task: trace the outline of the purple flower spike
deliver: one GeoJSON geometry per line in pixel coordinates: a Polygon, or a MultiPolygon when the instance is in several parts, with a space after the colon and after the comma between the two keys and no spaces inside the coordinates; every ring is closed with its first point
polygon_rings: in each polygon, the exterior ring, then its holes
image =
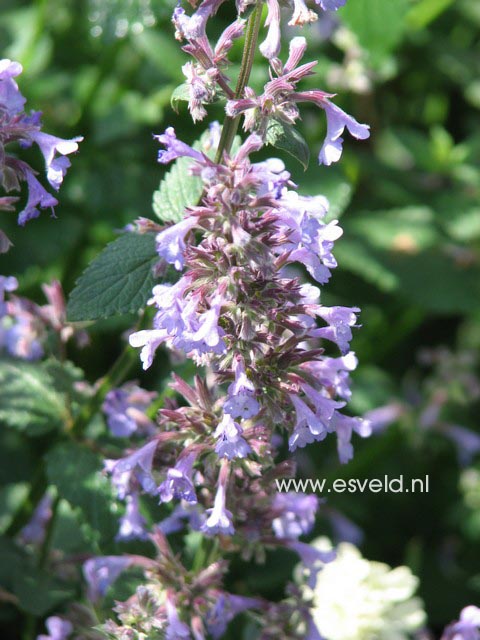
{"type": "Polygon", "coordinates": [[[166,129],[165,134],[155,135],[153,137],[167,148],[158,152],[158,163],[167,164],[180,157],[190,157],[200,163],[204,163],[205,159],[203,154],[193,149],[193,148],[177,139],[173,126],[166,129]]]}
{"type": "Polygon", "coordinates": [[[219,475],[219,482],[214,502],[213,508],[207,510],[207,519],[201,529],[206,535],[213,535],[217,534],[228,535],[234,535],[234,530],[231,512],[227,510],[225,506],[226,500],[226,486],[228,479],[228,467],[223,466],[219,475]]]}
{"type": "Polygon", "coordinates": [[[181,621],[179,617],[175,601],[171,593],[167,593],[166,601],[167,619],[166,640],[179,640],[191,638],[190,630],[187,624],[181,621]]]}
{"type": "Polygon", "coordinates": [[[168,470],[166,479],[160,486],[158,491],[160,495],[161,502],[169,502],[174,498],[179,499],[183,499],[191,503],[197,503],[196,494],[192,479],[192,475],[193,465],[197,457],[197,453],[189,453],[179,459],[174,468],[168,470]]]}
{"type": "Polygon", "coordinates": [[[176,270],[181,271],[184,266],[185,237],[188,232],[195,227],[197,220],[195,217],[189,217],[184,219],[180,222],[174,225],[167,227],[156,235],[156,250],[159,255],[166,260],[169,264],[173,264],[176,270]]]}
{"type": "Polygon", "coordinates": [[[45,625],[49,635],[42,634],[37,637],[37,640],[66,640],[70,636],[73,631],[73,626],[69,621],[56,616],[52,616],[46,619],[45,625]]]}
{"type": "Polygon", "coordinates": [[[131,565],[131,560],[129,557],[115,556],[103,556],[92,558],[86,561],[83,566],[83,573],[88,585],[88,598],[93,602],[95,602],[105,595],[110,586],[120,575],[123,571],[131,565]]]}
{"type": "Polygon", "coordinates": [[[352,136],[358,139],[367,139],[370,133],[368,125],[358,123],[353,117],[347,114],[337,106],[325,99],[321,105],[324,109],[327,117],[327,131],[325,140],[319,155],[319,163],[324,164],[328,166],[340,159],[342,152],[343,139],[341,136],[346,126],[352,136]]]}

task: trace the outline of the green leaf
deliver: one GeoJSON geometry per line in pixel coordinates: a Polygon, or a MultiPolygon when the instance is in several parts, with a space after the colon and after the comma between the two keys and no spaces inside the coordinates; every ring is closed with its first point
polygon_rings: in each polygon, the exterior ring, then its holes
{"type": "Polygon", "coordinates": [[[171,96],[171,105],[175,112],[178,112],[178,103],[182,101],[189,101],[190,97],[190,89],[188,83],[183,83],[176,87],[173,92],[171,96]]]}
{"type": "Polygon", "coordinates": [[[267,143],[279,149],[287,152],[301,163],[305,170],[307,169],[310,155],[308,146],[306,142],[299,132],[293,126],[275,119],[271,119],[268,125],[266,138],[267,143]]]}
{"type": "Polygon", "coordinates": [[[68,585],[44,571],[32,567],[28,569],[23,569],[15,574],[13,584],[13,591],[19,601],[19,607],[24,611],[36,616],[42,616],[51,610],[56,608],[59,604],[73,597],[75,591],[68,585]]]}
{"type": "Polygon", "coordinates": [[[5,531],[9,525],[14,515],[20,507],[28,494],[28,484],[24,482],[24,483],[9,484],[0,488],[0,530],[5,531]]]}
{"type": "Polygon", "coordinates": [[[94,542],[98,544],[113,540],[117,527],[117,519],[113,512],[114,501],[110,481],[102,474],[103,464],[103,458],[82,445],[72,442],[58,445],[49,451],[46,456],[46,470],[49,481],[56,486],[59,495],[73,507],[79,508],[83,519],[91,529],[94,542]]]}
{"type": "Polygon", "coordinates": [[[462,242],[472,242],[480,239],[480,208],[476,207],[473,207],[464,211],[458,211],[453,218],[449,216],[445,225],[448,232],[453,239],[462,242]]]}
{"type": "Polygon", "coordinates": [[[356,0],[347,2],[347,5],[338,11],[343,22],[353,31],[362,47],[371,54],[372,63],[380,63],[388,54],[392,52],[402,39],[407,29],[406,17],[408,6],[408,0],[356,0]]]}
{"type": "Polygon", "coordinates": [[[68,302],[67,313],[69,321],[87,321],[135,312],[144,307],[151,294],[155,281],[153,267],[159,261],[155,248],[155,234],[147,234],[126,233],[108,245],[87,268],[77,282],[68,302]]]}
{"type": "Polygon", "coordinates": [[[351,232],[364,238],[372,246],[379,249],[399,251],[409,253],[414,253],[432,246],[439,241],[439,236],[434,226],[434,213],[429,207],[415,206],[381,211],[361,213],[345,222],[345,228],[347,235],[351,232]]]}
{"type": "MultiPolygon", "coordinates": [[[[203,183],[200,177],[190,175],[189,170],[192,164],[192,158],[183,157],[176,160],[169,172],[165,174],[159,188],[153,195],[153,209],[155,213],[162,221],[175,223],[182,219],[186,207],[197,205],[203,191],[203,183]]],[[[203,152],[213,159],[216,149],[210,146],[211,133],[207,130],[192,147],[203,152]]]]}
{"type": "Polygon", "coordinates": [[[12,540],[0,535],[0,586],[13,594],[18,600],[17,605],[20,609],[36,616],[42,616],[46,613],[73,596],[73,591],[67,584],[44,571],[35,568],[33,556],[28,554],[12,540]]]}
{"type": "Polygon", "coordinates": [[[410,9],[407,16],[408,25],[412,28],[417,29],[422,29],[426,27],[450,6],[455,0],[421,0],[412,7],[410,9]]]}
{"type": "Polygon", "coordinates": [[[398,279],[394,272],[386,267],[379,258],[374,251],[369,250],[363,243],[349,237],[343,239],[338,242],[334,250],[335,256],[341,266],[341,270],[347,270],[361,277],[366,281],[376,286],[385,292],[389,292],[395,289],[398,285],[398,279]]]}
{"type": "Polygon", "coordinates": [[[0,584],[4,589],[11,590],[14,576],[21,571],[22,566],[25,562],[27,557],[25,550],[21,548],[9,537],[1,535],[0,538],[0,584]]]}
{"type": "Polygon", "coordinates": [[[61,427],[67,418],[64,399],[55,389],[54,381],[42,365],[19,361],[0,361],[0,421],[9,426],[25,432],[30,436],[37,436],[61,427]]]}
{"type": "Polygon", "coordinates": [[[445,252],[433,248],[416,255],[407,255],[399,253],[390,253],[384,256],[384,265],[395,274],[399,282],[399,291],[406,299],[424,309],[441,313],[452,314],[478,312],[480,308],[480,268],[474,263],[465,263],[450,256],[445,252]]]}

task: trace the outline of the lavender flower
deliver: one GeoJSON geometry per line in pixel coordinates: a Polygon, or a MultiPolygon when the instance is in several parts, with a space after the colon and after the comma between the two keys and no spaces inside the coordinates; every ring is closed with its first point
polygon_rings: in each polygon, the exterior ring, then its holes
{"type": "Polygon", "coordinates": [[[362,437],[368,437],[371,433],[370,425],[368,421],[360,418],[356,418],[343,415],[336,411],[333,418],[333,425],[337,434],[337,447],[340,461],[344,463],[348,462],[353,456],[353,447],[351,443],[352,432],[356,432],[362,437]]]}
{"type": "Polygon", "coordinates": [[[226,413],[218,425],[214,435],[218,439],[215,449],[219,457],[224,457],[228,459],[237,458],[244,458],[251,452],[251,448],[243,437],[243,431],[240,425],[233,420],[232,416],[226,413]]]}
{"type": "Polygon", "coordinates": [[[466,607],[461,611],[460,618],[458,621],[451,624],[446,628],[442,636],[441,640],[480,640],[480,609],[477,607],[472,605],[466,607]]]}
{"type": "Polygon", "coordinates": [[[120,388],[111,390],[107,395],[103,404],[102,408],[107,417],[107,424],[113,436],[120,437],[129,437],[135,433],[140,434],[152,434],[153,423],[145,414],[146,410],[156,396],[156,392],[148,392],[131,382],[125,384],[120,388]]]}
{"type": "Polygon", "coordinates": [[[8,118],[22,111],[26,100],[21,94],[16,83],[13,79],[22,73],[23,69],[21,64],[7,59],[2,59],[0,62],[0,108],[8,118]]]}
{"type": "Polygon", "coordinates": [[[83,566],[83,573],[88,585],[88,596],[91,601],[95,602],[105,595],[108,589],[115,580],[119,577],[122,572],[132,564],[131,558],[124,556],[104,556],[102,557],[95,557],[86,561],[83,566]]]}
{"type": "Polygon", "coordinates": [[[257,131],[265,140],[267,133],[268,124],[273,118],[293,125],[300,116],[297,104],[304,102],[310,102],[325,110],[327,120],[327,128],[326,137],[319,154],[319,163],[329,165],[339,160],[342,152],[343,140],[341,136],[346,126],[352,136],[362,140],[369,137],[369,127],[357,121],[328,100],[332,95],[319,90],[297,91],[296,86],[304,78],[312,74],[312,70],[317,63],[313,62],[298,66],[306,48],[304,38],[294,38],[290,44],[290,53],[287,62],[283,67],[277,58],[278,48],[276,35],[278,22],[277,18],[278,0],[269,0],[269,9],[270,29],[272,33],[265,42],[264,54],[271,59],[272,72],[277,75],[265,85],[263,94],[257,97],[251,88],[247,88],[243,97],[231,99],[227,102],[226,111],[229,116],[234,117],[245,114],[244,129],[257,131]]]}
{"type": "Polygon", "coordinates": [[[246,419],[251,418],[259,412],[260,406],[254,396],[255,392],[255,388],[251,381],[247,377],[242,357],[239,354],[234,360],[233,368],[235,376],[235,380],[229,387],[227,393],[227,398],[223,407],[223,411],[229,414],[234,418],[242,418],[246,419]]]}
{"type": "Polygon", "coordinates": [[[191,503],[196,503],[197,501],[195,490],[192,479],[193,465],[197,456],[193,451],[179,458],[174,468],[168,470],[166,479],[160,486],[158,490],[161,502],[169,502],[174,498],[179,499],[183,499],[191,503]]]}
{"type": "Polygon", "coordinates": [[[369,137],[369,127],[363,124],[359,124],[355,119],[347,114],[338,107],[327,100],[323,100],[323,105],[327,118],[327,132],[325,141],[320,151],[319,158],[319,162],[328,166],[340,159],[342,151],[343,139],[341,136],[346,127],[351,135],[356,138],[362,140],[369,137]]]}
{"type": "Polygon", "coordinates": [[[120,525],[116,540],[125,541],[136,539],[147,539],[148,535],[146,527],[146,520],[141,514],[139,508],[139,497],[137,493],[132,493],[126,496],[126,510],[124,515],[120,520],[120,525]]]}
{"type": "Polygon", "coordinates": [[[346,4],[346,0],[315,0],[316,4],[318,4],[322,9],[326,11],[326,10],[335,11],[346,4]]]}
{"type": "Polygon", "coordinates": [[[336,556],[335,550],[326,551],[305,543],[296,541],[290,541],[287,546],[298,554],[305,568],[308,575],[307,585],[313,589],[315,585],[318,572],[321,570],[324,565],[334,560],[336,556]]]}
{"type": "Polygon", "coordinates": [[[137,485],[140,485],[146,493],[155,494],[157,490],[157,486],[153,478],[152,472],[153,461],[158,442],[153,440],[142,447],[137,451],[126,457],[119,460],[105,460],[105,469],[112,477],[112,482],[116,489],[119,498],[123,499],[135,489],[137,485]]]}
{"type": "Polygon", "coordinates": [[[185,236],[196,224],[196,219],[192,217],[183,219],[182,221],[161,231],[156,237],[156,245],[157,253],[166,260],[169,264],[173,264],[178,271],[182,270],[184,266],[184,262],[183,255],[186,247],[185,242],[185,236]]]}
{"type": "Polygon", "coordinates": [[[221,534],[224,535],[233,535],[234,531],[231,512],[227,510],[225,506],[226,500],[226,486],[228,479],[228,467],[223,465],[219,475],[218,485],[213,508],[207,510],[207,518],[201,530],[207,535],[221,534]]]}
{"type": "Polygon", "coordinates": [[[47,192],[41,184],[35,177],[32,171],[26,169],[25,177],[29,190],[28,200],[25,208],[19,213],[18,220],[18,224],[23,226],[30,220],[36,218],[40,215],[40,209],[51,209],[53,217],[54,213],[53,208],[59,203],[52,195],[47,192]]]}
{"type": "Polygon", "coordinates": [[[268,34],[266,39],[260,46],[260,51],[267,59],[271,59],[277,56],[280,50],[281,44],[280,17],[280,8],[278,0],[267,0],[268,13],[267,18],[265,23],[268,28],[268,34]]]}
{"type": "Polygon", "coordinates": [[[65,140],[40,131],[35,131],[30,134],[30,139],[38,145],[44,157],[47,171],[47,179],[53,188],[57,191],[62,183],[67,170],[71,165],[70,161],[65,156],[78,151],[78,142],[82,141],[83,137],[79,136],[69,140],[65,140]],[[61,157],[56,157],[57,152],[61,157]]]}
{"type": "Polygon", "coordinates": [[[20,533],[20,538],[23,544],[41,544],[45,536],[46,527],[52,515],[52,498],[47,492],[38,504],[29,522],[23,528],[20,533]]]}
{"type": "Polygon", "coordinates": [[[173,19],[177,32],[176,37],[180,39],[193,39],[205,36],[206,25],[209,18],[216,13],[217,9],[225,0],[203,0],[195,13],[189,17],[181,7],[177,7],[174,12],[173,19]]]}
{"type": "Polygon", "coordinates": [[[56,616],[52,616],[46,619],[45,625],[49,635],[41,634],[37,636],[37,640],[67,640],[73,631],[73,626],[69,621],[56,616]]]}
{"type": "Polygon", "coordinates": [[[0,276],[0,319],[7,314],[8,310],[7,306],[5,302],[5,293],[15,291],[18,287],[18,282],[16,278],[12,276],[0,276]]]}
{"type": "Polygon", "coordinates": [[[220,593],[214,605],[209,611],[206,618],[206,624],[210,635],[216,640],[222,638],[227,629],[229,622],[238,614],[253,608],[258,608],[262,606],[262,601],[257,598],[252,598],[225,593],[220,593]]]}
{"type": "MultiPolygon", "coordinates": [[[[22,95],[14,78],[22,72],[22,65],[4,58],[0,63],[0,183],[7,192],[20,190],[20,182],[26,182],[28,187],[28,199],[26,207],[19,213],[18,221],[21,226],[40,215],[40,209],[50,209],[54,217],[54,207],[59,203],[51,194],[47,192],[36,177],[36,172],[25,162],[5,152],[5,148],[12,143],[18,142],[24,148],[36,143],[44,156],[48,180],[53,189],[58,190],[71,163],[65,156],[78,150],[78,143],[84,138],[78,137],[68,140],[64,140],[41,131],[40,112],[27,115],[24,111],[25,99],[22,95]]],[[[0,198],[0,209],[11,210],[17,198],[0,198]]],[[[0,232],[2,252],[6,251],[11,244],[4,234],[0,232]]]]}
{"type": "Polygon", "coordinates": [[[190,630],[187,624],[180,620],[173,595],[169,593],[166,600],[167,619],[166,640],[180,640],[183,638],[191,638],[190,630]]]}
{"type": "Polygon", "coordinates": [[[272,509],[279,514],[272,522],[272,526],[276,536],[280,538],[296,539],[301,535],[309,533],[314,526],[315,516],[318,506],[318,500],[317,496],[290,492],[292,493],[278,493],[273,500],[272,509]]]}

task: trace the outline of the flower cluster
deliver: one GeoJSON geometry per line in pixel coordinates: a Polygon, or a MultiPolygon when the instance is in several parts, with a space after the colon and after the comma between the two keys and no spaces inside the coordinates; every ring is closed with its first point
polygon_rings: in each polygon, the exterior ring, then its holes
{"type": "MultiPolygon", "coordinates": [[[[318,637],[316,626],[300,588],[289,585],[286,599],[276,604],[224,592],[221,581],[227,568],[226,552],[239,552],[244,559],[263,559],[267,552],[282,549],[297,555],[308,586],[315,587],[318,572],[336,556],[333,550],[316,548],[301,540],[313,528],[319,500],[304,494],[277,494],[275,480],[295,474],[293,460],[276,461],[285,440],[291,452],[335,433],[340,461],[346,462],[353,456],[352,433],[369,436],[369,422],[342,413],[350,397],[349,376],[358,363],[349,346],[360,309],[341,306],[327,307],[320,299],[320,286],[325,285],[337,263],[331,251],[342,232],[336,220],[328,220],[328,202],[323,196],[301,197],[282,161],[274,157],[258,162],[252,157],[265,146],[269,122],[297,123],[299,102],[314,102],[326,111],[329,126],[319,161],[329,164],[340,157],[345,126],[356,138],[367,138],[368,130],[329,101],[330,95],[319,91],[297,92],[297,83],[312,72],[315,63],[299,64],[307,48],[304,38],[293,39],[285,66],[277,59],[276,39],[280,32],[280,10],[277,0],[268,0],[267,39],[260,48],[271,65],[271,79],[259,98],[246,85],[234,91],[225,72],[232,43],[245,31],[243,12],[254,3],[252,16],[259,16],[260,3],[238,0],[238,16],[212,47],[207,35],[207,24],[224,0],[190,1],[195,10],[190,16],[178,5],[173,17],[177,37],[194,60],[183,67],[188,83],[178,94],[187,97],[194,121],[206,116],[205,105],[219,97],[227,98],[226,113],[231,122],[243,113],[249,137],[232,152],[216,123],[210,126],[209,148],[217,151],[217,158],[178,139],[172,127],[155,137],[162,146],[157,160],[164,164],[186,157],[192,174],[203,183],[202,199],[177,222],[156,232],[156,250],[164,265],[172,265],[179,275],[175,283],[155,285],[149,304],[156,309],[152,327],[130,334],[130,344],[140,349],[144,369],[149,369],[160,345],[182,354],[209,374],[190,383],[175,375],[171,385],[175,398],[165,400],[154,427],[145,414],[150,398],[132,383],[109,393],[103,406],[112,435],[144,438],[141,444],[118,459],[107,459],[104,466],[119,499],[127,503],[117,540],[152,539],[159,552],[156,561],[131,555],[90,558],[83,568],[91,600],[99,599],[122,572],[135,565],[144,568],[145,582],[128,601],[116,606],[119,623],[110,621],[103,628],[111,638],[138,638],[157,633],[168,638],[220,638],[229,620],[242,610],[256,609],[262,621],[262,639],[318,637]],[[218,549],[200,569],[186,569],[171,551],[166,536],[187,526],[218,549]],[[150,535],[141,508],[142,493],[159,502],[165,516],[150,535]]],[[[312,14],[302,2],[294,2],[294,23],[312,21],[312,14]]],[[[343,2],[316,2],[323,9],[337,9],[343,2]]]]}
{"type": "MultiPolygon", "coordinates": [[[[327,118],[326,137],[319,154],[319,163],[329,165],[338,161],[342,152],[342,134],[345,128],[357,139],[369,138],[369,126],[358,122],[329,100],[334,96],[319,90],[297,91],[297,84],[303,79],[313,74],[316,61],[299,65],[308,46],[304,37],[296,37],[291,40],[288,58],[284,66],[279,59],[281,31],[280,26],[280,8],[277,0],[268,0],[268,15],[266,23],[269,27],[267,38],[259,48],[269,61],[271,78],[260,97],[247,85],[242,96],[236,95],[229,85],[223,70],[228,62],[226,56],[235,38],[242,34],[244,25],[239,19],[225,30],[214,49],[210,46],[205,30],[207,18],[213,14],[221,3],[205,0],[194,15],[187,17],[181,7],[176,8],[173,19],[178,39],[188,39],[188,44],[182,48],[193,57],[195,62],[189,62],[183,68],[187,81],[189,109],[194,120],[203,119],[207,113],[204,105],[213,101],[220,95],[227,98],[226,111],[227,115],[234,118],[241,114],[245,115],[244,130],[256,132],[265,141],[268,137],[268,127],[279,121],[293,126],[300,117],[298,104],[306,102],[314,104],[324,110],[327,118]]],[[[307,8],[303,0],[295,0],[295,13],[290,24],[303,24],[317,18],[316,14],[307,8]]],[[[324,9],[336,9],[345,4],[344,0],[333,0],[329,2],[316,2],[324,9]]]]}
{"type": "MultiPolygon", "coordinates": [[[[46,190],[36,177],[37,172],[25,162],[7,151],[7,146],[17,142],[22,148],[30,147],[34,142],[39,148],[45,160],[47,180],[54,190],[58,191],[71,162],[66,156],[76,151],[83,137],[76,137],[70,140],[64,140],[41,131],[41,112],[25,113],[24,108],[26,100],[21,93],[14,78],[21,74],[22,66],[18,63],[3,58],[0,63],[0,184],[7,194],[19,190],[21,182],[26,182],[28,187],[28,198],[25,208],[18,214],[18,223],[22,225],[40,215],[40,209],[51,209],[54,216],[54,208],[58,203],[57,199],[46,190]]],[[[0,210],[13,211],[18,198],[14,196],[0,197],[0,210]]],[[[11,244],[5,234],[0,230],[0,252],[6,252],[11,244]]]]}

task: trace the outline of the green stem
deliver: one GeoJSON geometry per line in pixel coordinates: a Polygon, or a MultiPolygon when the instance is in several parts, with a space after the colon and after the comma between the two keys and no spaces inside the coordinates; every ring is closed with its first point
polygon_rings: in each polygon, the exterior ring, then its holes
{"type": "MultiPolygon", "coordinates": [[[[238,99],[242,97],[250,76],[255,56],[259,31],[261,24],[263,3],[259,0],[257,0],[256,5],[248,20],[247,25],[241,66],[234,97],[238,99]]],[[[226,116],[223,127],[216,159],[217,162],[221,162],[224,152],[230,152],[240,121],[240,116],[234,117],[226,116]]]]}

